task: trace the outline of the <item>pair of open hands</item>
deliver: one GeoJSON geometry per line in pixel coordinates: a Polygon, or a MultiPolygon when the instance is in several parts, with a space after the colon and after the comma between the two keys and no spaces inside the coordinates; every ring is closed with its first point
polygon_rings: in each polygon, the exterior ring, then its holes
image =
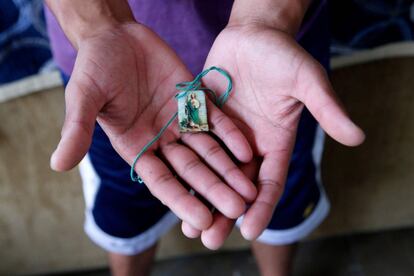
{"type": "MultiPolygon", "coordinates": [[[[347,116],[335,97],[323,68],[286,33],[257,24],[226,27],[217,38],[206,61],[205,67],[218,66],[229,72],[232,77],[234,86],[233,93],[221,110],[208,101],[209,123],[212,131],[228,148],[239,161],[237,165],[214,139],[206,133],[180,135],[176,126],[170,127],[156,144],[140,158],[135,169],[153,194],[172,210],[182,221],[182,229],[185,235],[195,238],[200,236],[205,246],[212,249],[219,248],[230,232],[236,219],[245,213],[241,228],[242,235],[249,240],[257,238],[265,228],[282,193],[301,112],[305,105],[329,135],[341,143],[350,146],[361,144],[365,135],[347,116]],[[176,174],[217,209],[214,213],[181,184],[169,167],[173,168],[176,174]],[[250,208],[246,212],[246,204],[251,204],[250,208]]],[[[76,62],[66,93],[66,115],[61,140],[51,159],[52,168],[59,171],[71,169],[82,159],[88,150],[96,120],[101,125],[117,152],[130,164],[139,150],[158,133],[161,128],[176,111],[175,84],[194,78],[174,52],[154,33],[142,25],[129,23],[105,31],[80,43],[76,62]]],[[[226,84],[220,75],[212,73],[204,79],[205,86],[221,92],[226,84]]]]}

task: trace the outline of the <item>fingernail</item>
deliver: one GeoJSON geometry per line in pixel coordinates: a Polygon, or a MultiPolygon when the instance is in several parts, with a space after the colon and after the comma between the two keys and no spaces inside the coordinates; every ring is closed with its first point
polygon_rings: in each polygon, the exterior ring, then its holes
{"type": "Polygon", "coordinates": [[[356,124],[352,122],[352,123],[354,130],[354,141],[353,146],[357,146],[363,143],[366,137],[365,133],[362,129],[362,128],[357,125],[356,124]]]}
{"type": "Polygon", "coordinates": [[[50,160],[50,168],[53,170],[58,171],[57,166],[57,154],[59,145],[58,147],[57,145],[57,147],[53,152],[51,155],[50,160]]]}
{"type": "Polygon", "coordinates": [[[246,227],[241,227],[240,230],[241,234],[243,237],[245,239],[249,241],[255,240],[256,239],[255,235],[254,235],[249,231],[244,228],[246,227]]]}

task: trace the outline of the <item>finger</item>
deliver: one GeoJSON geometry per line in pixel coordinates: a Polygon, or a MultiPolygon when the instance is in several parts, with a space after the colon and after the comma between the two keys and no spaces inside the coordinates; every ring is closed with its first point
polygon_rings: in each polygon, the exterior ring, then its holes
{"type": "Polygon", "coordinates": [[[244,238],[248,240],[254,240],[260,235],[267,226],[273,214],[274,209],[283,191],[284,183],[287,173],[290,151],[288,151],[281,153],[273,153],[265,155],[264,159],[261,165],[257,181],[258,189],[258,196],[246,213],[242,222],[240,229],[244,238]]]}
{"type": "Polygon", "coordinates": [[[195,228],[191,225],[184,221],[183,221],[181,225],[181,228],[184,235],[189,238],[192,239],[198,238],[201,234],[201,231],[195,228]]]}
{"type": "Polygon", "coordinates": [[[244,175],[246,175],[252,182],[256,183],[257,178],[259,169],[260,168],[261,160],[260,158],[255,157],[248,163],[240,164],[239,166],[244,175]]]}
{"type": "Polygon", "coordinates": [[[319,64],[311,64],[307,70],[309,71],[307,84],[302,92],[299,99],[303,102],[322,127],[328,134],[330,136],[342,144],[349,146],[356,146],[362,143],[365,138],[364,132],[354,123],[352,121],[346,113],[339,100],[336,96],[325,72],[319,64]]]}
{"type": "Polygon", "coordinates": [[[169,143],[161,146],[161,151],[178,175],[196,191],[225,215],[231,218],[237,218],[245,211],[245,202],[239,195],[226,185],[204,164],[201,161],[194,152],[182,145],[175,143],[169,143]]]}
{"type": "Polygon", "coordinates": [[[181,185],[162,161],[152,153],[146,153],[141,158],[140,162],[137,163],[136,170],[152,194],[157,198],[165,205],[169,207],[179,218],[197,229],[206,229],[212,224],[212,216],[208,208],[192,195],[181,185]]]}
{"type": "Polygon", "coordinates": [[[231,187],[244,198],[247,203],[253,201],[256,196],[257,191],[254,185],[244,173],[238,168],[227,154],[215,140],[209,135],[200,133],[196,134],[188,134],[190,133],[182,135],[181,139],[185,144],[196,152],[219,176],[231,187]]]}
{"type": "MultiPolygon", "coordinates": [[[[236,221],[228,218],[217,212],[214,215],[212,226],[206,230],[202,231],[202,241],[205,246],[211,250],[215,250],[222,246],[227,238],[230,234],[233,228],[236,221]]],[[[246,176],[253,181],[256,180],[257,175],[257,171],[259,167],[259,160],[255,158],[250,162],[246,164],[241,164],[241,169],[246,176]]],[[[197,231],[197,229],[193,229],[193,231],[197,231]]]]}
{"type": "Polygon", "coordinates": [[[207,107],[209,111],[209,118],[210,130],[216,135],[220,138],[237,159],[243,162],[247,163],[252,159],[253,155],[252,150],[246,138],[240,130],[227,115],[226,115],[216,106],[209,100],[207,102],[207,107]]]}
{"type": "Polygon", "coordinates": [[[216,250],[220,248],[224,243],[227,238],[230,234],[236,221],[237,220],[230,219],[226,217],[222,214],[217,211],[213,216],[213,222],[211,227],[206,230],[202,231],[201,236],[201,240],[204,245],[208,248],[212,250],[216,250]]]}
{"type": "Polygon", "coordinates": [[[59,143],[51,158],[51,168],[57,171],[65,171],[71,169],[80,162],[87,152],[90,146],[97,115],[104,104],[102,100],[92,98],[95,91],[91,91],[91,87],[87,85],[83,85],[77,81],[76,77],[72,77],[68,84],[65,92],[66,112],[61,138],[59,143]]]}

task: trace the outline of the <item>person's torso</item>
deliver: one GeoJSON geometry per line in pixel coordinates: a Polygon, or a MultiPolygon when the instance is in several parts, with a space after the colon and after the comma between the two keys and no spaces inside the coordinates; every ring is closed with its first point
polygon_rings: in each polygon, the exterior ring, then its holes
{"type": "MultiPolygon", "coordinates": [[[[202,70],[203,64],[216,37],[219,33],[227,24],[233,2],[233,0],[211,0],[207,1],[199,0],[130,0],[129,4],[137,21],[149,27],[154,31],[172,47],[182,59],[194,75],[202,70]]],[[[76,57],[76,52],[67,39],[53,15],[48,8],[45,8],[45,12],[52,49],[56,63],[65,74],[70,75],[73,68],[76,57]]],[[[316,1],[319,7],[327,1],[316,1]]],[[[306,21],[312,21],[312,17],[308,14],[306,21]]],[[[310,12],[317,13],[317,9],[310,12]]],[[[302,23],[304,24],[306,30],[306,22],[302,23]]]]}

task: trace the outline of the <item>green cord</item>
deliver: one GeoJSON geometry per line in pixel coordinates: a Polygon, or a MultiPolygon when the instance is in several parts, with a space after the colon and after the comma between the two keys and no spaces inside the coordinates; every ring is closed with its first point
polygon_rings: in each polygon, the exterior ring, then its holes
{"type": "MultiPolygon", "coordinates": [[[[176,89],[181,91],[175,95],[176,100],[177,99],[188,96],[188,92],[193,91],[200,90],[208,92],[212,95],[214,102],[220,109],[228,99],[230,95],[232,88],[232,80],[230,76],[227,72],[220,68],[214,66],[199,73],[194,80],[190,82],[181,82],[176,85],[176,89]],[[201,82],[203,77],[213,70],[217,71],[221,74],[227,78],[228,84],[226,91],[219,98],[214,91],[208,88],[201,86],[201,82]]],[[[177,117],[178,113],[177,111],[165,125],[164,125],[156,136],[142,148],[135,158],[132,164],[130,172],[130,176],[132,181],[142,184],[143,180],[137,175],[135,173],[134,169],[138,160],[154,143],[160,139],[162,135],[177,117]]]]}

